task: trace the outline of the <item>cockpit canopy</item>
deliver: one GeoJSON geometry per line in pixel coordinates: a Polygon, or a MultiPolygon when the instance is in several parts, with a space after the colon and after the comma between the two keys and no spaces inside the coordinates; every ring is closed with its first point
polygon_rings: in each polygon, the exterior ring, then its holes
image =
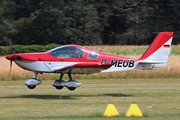
{"type": "Polygon", "coordinates": [[[84,54],[84,50],[83,49],[70,46],[60,46],[62,47],[58,47],[53,49],[49,51],[48,52],[54,56],[58,58],[82,58],[84,54]]]}

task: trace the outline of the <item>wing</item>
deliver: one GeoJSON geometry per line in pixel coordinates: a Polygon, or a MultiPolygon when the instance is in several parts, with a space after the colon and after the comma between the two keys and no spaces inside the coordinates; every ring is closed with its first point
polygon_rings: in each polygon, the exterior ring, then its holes
{"type": "Polygon", "coordinates": [[[59,72],[68,73],[70,70],[72,74],[89,74],[96,73],[100,72],[100,71],[111,67],[113,65],[109,64],[99,64],[99,62],[89,62],[87,63],[77,63],[66,66],[60,66],[51,68],[54,72],[59,73],[59,72]]]}

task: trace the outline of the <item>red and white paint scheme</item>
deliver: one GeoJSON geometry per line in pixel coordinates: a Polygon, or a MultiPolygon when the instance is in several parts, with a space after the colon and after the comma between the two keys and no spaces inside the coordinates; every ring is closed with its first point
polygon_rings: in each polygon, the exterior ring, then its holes
{"type": "Polygon", "coordinates": [[[61,46],[50,50],[46,52],[32,53],[26,53],[10,54],[5,57],[12,62],[13,61],[22,68],[26,70],[33,71],[34,73],[33,77],[26,80],[25,84],[28,88],[33,89],[39,84],[41,83],[41,80],[36,79],[38,73],[60,73],[60,78],[52,83],[53,86],[58,89],[63,89],[61,88],[66,87],[70,90],[74,90],[82,84],[82,83],[73,80],[71,74],[90,74],[97,73],[112,72],[129,70],[144,69],[142,70],[148,69],[152,69],[160,67],[164,67],[167,65],[168,57],[171,51],[171,45],[173,37],[174,32],[160,32],[153,41],[141,57],[137,59],[128,57],[110,54],[95,51],[91,49],[81,46],[72,44],[68,45],[61,46]],[[64,74],[68,74],[69,80],[66,81],[62,79],[64,74]]]}

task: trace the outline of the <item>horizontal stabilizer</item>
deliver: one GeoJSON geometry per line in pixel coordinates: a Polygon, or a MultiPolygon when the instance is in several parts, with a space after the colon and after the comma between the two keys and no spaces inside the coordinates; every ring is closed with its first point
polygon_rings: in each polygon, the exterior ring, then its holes
{"type": "Polygon", "coordinates": [[[138,61],[139,63],[146,64],[146,63],[149,64],[159,64],[166,63],[166,61],[158,61],[146,60],[141,60],[143,61],[138,61]]]}

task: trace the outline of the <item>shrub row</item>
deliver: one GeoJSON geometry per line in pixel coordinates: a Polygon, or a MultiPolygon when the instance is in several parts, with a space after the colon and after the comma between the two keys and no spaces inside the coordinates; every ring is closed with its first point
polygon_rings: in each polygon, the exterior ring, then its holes
{"type": "MultiPolygon", "coordinates": [[[[12,48],[12,52],[15,53],[20,53],[35,52],[42,52],[47,51],[55,47],[59,46],[60,45],[56,44],[52,43],[54,44],[49,44],[44,46],[42,45],[13,45],[12,48]]],[[[8,46],[0,46],[0,55],[6,55],[10,53],[10,47],[8,46]]]]}
{"type": "MultiPolygon", "coordinates": [[[[149,46],[122,46],[119,45],[115,46],[106,46],[104,50],[103,48],[103,52],[112,53],[110,54],[125,55],[139,55],[143,54],[143,53],[147,48],[149,46]]],[[[44,45],[46,46],[42,45],[13,45],[12,51],[14,52],[12,53],[20,53],[37,52],[44,52],[56,47],[60,46],[60,45],[52,43],[53,44],[44,45]]],[[[10,53],[10,47],[8,46],[0,46],[0,56],[2,56],[6,55],[10,53]]],[[[171,54],[178,55],[180,55],[180,45],[173,45],[171,54]]],[[[95,50],[99,51],[99,49],[102,49],[102,46],[91,46],[90,48],[94,49],[95,50]]]]}

